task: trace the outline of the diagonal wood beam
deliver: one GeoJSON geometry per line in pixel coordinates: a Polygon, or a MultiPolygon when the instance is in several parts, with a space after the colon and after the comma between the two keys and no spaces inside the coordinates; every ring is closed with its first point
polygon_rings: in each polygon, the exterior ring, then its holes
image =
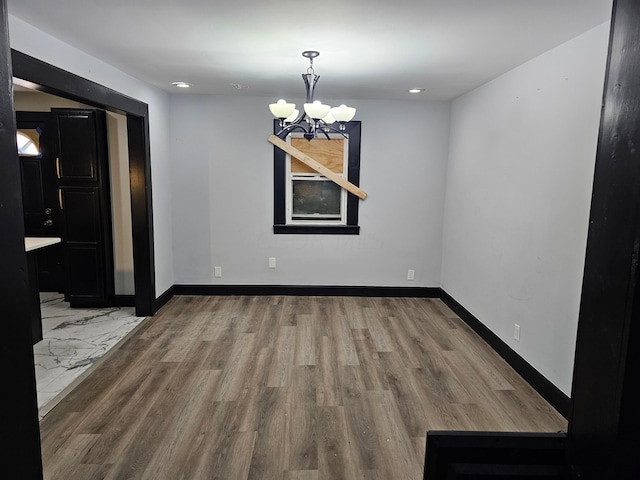
{"type": "Polygon", "coordinates": [[[368,194],[344,178],[329,169],[309,156],[284,141],[275,135],[270,135],[268,141],[288,154],[302,162],[311,168],[329,179],[340,186],[361,199],[365,199],[368,194]]]}

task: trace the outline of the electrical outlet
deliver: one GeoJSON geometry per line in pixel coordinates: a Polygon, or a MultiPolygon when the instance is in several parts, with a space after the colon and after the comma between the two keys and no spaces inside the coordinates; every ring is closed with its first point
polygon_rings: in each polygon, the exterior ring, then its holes
{"type": "Polygon", "coordinates": [[[222,268],[219,266],[215,266],[214,269],[214,277],[220,278],[221,276],[222,278],[222,268]]]}
{"type": "Polygon", "coordinates": [[[412,281],[416,280],[415,279],[415,270],[410,270],[412,269],[408,270],[407,279],[407,280],[412,281]]]}
{"type": "Polygon", "coordinates": [[[518,343],[520,340],[520,325],[516,324],[514,324],[514,338],[518,343]]]}
{"type": "Polygon", "coordinates": [[[268,265],[270,269],[275,269],[276,267],[276,258],[274,257],[269,257],[268,261],[268,265]]]}

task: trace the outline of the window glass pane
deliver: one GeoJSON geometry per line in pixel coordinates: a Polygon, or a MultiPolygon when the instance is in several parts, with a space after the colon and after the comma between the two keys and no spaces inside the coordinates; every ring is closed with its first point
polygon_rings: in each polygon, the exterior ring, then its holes
{"type": "Polygon", "coordinates": [[[39,154],[39,151],[37,143],[39,138],[39,133],[35,130],[26,130],[25,132],[17,131],[17,138],[18,154],[23,155],[31,155],[35,156],[39,154]]]}
{"type": "Polygon", "coordinates": [[[341,219],[341,187],[333,182],[328,180],[316,180],[296,179],[292,181],[292,219],[341,219]]]}

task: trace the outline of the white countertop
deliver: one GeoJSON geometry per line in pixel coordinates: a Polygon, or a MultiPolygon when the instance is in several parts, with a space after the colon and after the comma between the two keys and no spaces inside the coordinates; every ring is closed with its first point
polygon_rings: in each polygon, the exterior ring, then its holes
{"type": "Polygon", "coordinates": [[[25,251],[27,252],[31,251],[48,246],[56,244],[61,242],[61,238],[57,237],[25,237],[25,251]]]}

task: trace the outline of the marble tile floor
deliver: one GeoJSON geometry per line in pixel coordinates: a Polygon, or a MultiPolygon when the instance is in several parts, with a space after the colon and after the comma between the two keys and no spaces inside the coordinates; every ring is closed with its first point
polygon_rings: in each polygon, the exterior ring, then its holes
{"type": "Polygon", "coordinates": [[[135,317],[134,308],[126,307],[79,309],[70,307],[61,294],[53,293],[41,293],[41,305],[43,332],[43,340],[33,346],[34,352],[36,380],[39,414],[41,419],[99,363],[106,358],[108,352],[139,326],[146,317],[135,317]]]}

